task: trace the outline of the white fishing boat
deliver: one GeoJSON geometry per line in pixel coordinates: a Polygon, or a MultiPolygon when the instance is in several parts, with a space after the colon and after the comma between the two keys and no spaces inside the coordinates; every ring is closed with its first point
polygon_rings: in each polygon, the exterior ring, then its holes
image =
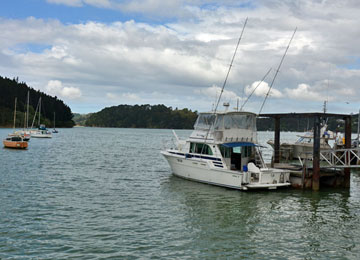
{"type": "MultiPolygon", "coordinates": [[[[227,73],[224,82],[222,89],[218,98],[213,112],[205,113],[200,113],[194,126],[194,130],[188,139],[184,140],[179,140],[174,132],[176,139],[176,143],[174,148],[165,150],[161,152],[168,162],[174,175],[191,180],[240,190],[259,189],[275,189],[290,186],[290,171],[272,168],[268,168],[262,157],[257,140],[256,119],[256,114],[242,111],[218,112],[217,108],[219,104],[241,39],[248,19],[246,19],[227,73]]],[[[295,29],[284,55],[278,67],[277,71],[279,71],[280,67],[296,31],[295,29]]],[[[265,99],[259,111],[261,111],[277,74],[276,72],[265,99]]],[[[225,106],[229,107],[228,102],[225,106]]]]}
{"type": "Polygon", "coordinates": [[[176,143],[174,148],[165,150],[161,152],[168,162],[174,175],[191,180],[221,186],[242,190],[255,189],[275,189],[281,187],[285,187],[290,185],[290,172],[286,170],[268,168],[264,162],[257,142],[256,119],[256,113],[234,111],[232,112],[218,112],[200,113],[194,126],[194,130],[188,139],[184,140],[179,140],[174,132],[176,139],[176,143]]]}
{"type": "MultiPolygon", "coordinates": [[[[313,146],[314,136],[312,130],[301,135],[297,135],[298,139],[294,142],[284,142],[280,144],[280,157],[283,159],[288,160],[307,159],[311,159],[313,156],[313,146]]],[[[328,125],[324,124],[320,131],[320,150],[328,150],[333,149],[329,143],[330,140],[335,140],[335,134],[331,131],[327,130],[327,126],[328,125]]],[[[274,141],[270,139],[267,143],[274,149],[274,141]]]]}

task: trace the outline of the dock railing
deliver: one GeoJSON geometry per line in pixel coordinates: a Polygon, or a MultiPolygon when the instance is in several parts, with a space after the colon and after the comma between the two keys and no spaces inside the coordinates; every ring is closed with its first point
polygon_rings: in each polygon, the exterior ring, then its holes
{"type": "Polygon", "coordinates": [[[325,163],[320,166],[323,168],[360,168],[360,148],[351,148],[347,149],[341,149],[321,150],[320,153],[320,159],[325,163]]]}

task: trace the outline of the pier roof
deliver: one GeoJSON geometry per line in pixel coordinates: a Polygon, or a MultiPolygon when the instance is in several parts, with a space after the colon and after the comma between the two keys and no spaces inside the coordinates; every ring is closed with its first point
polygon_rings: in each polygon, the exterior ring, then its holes
{"type": "Polygon", "coordinates": [[[354,115],[350,114],[342,114],[328,113],[318,112],[315,112],[311,113],[272,113],[258,114],[258,117],[262,117],[279,118],[287,118],[292,117],[303,118],[322,117],[326,117],[345,118],[351,117],[354,115]]]}

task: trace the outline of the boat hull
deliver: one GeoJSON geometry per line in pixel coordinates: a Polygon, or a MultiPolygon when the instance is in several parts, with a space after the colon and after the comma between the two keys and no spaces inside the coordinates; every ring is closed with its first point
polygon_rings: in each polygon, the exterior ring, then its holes
{"type": "Polygon", "coordinates": [[[186,179],[218,186],[241,190],[256,189],[275,189],[279,187],[283,187],[290,186],[289,180],[289,174],[281,171],[274,172],[272,171],[261,173],[257,181],[251,181],[253,173],[249,172],[243,172],[225,169],[218,169],[212,166],[212,161],[187,158],[165,152],[161,152],[168,162],[174,175],[186,179]]]}
{"type": "Polygon", "coordinates": [[[238,172],[234,172],[226,170],[210,169],[208,161],[201,161],[193,159],[188,159],[171,155],[165,152],[162,152],[163,155],[167,160],[171,168],[174,175],[180,177],[191,180],[204,183],[226,187],[236,189],[244,189],[242,182],[243,174],[238,172]]]}
{"type": "Polygon", "coordinates": [[[11,141],[3,140],[3,144],[5,148],[20,149],[27,149],[28,145],[29,144],[25,141],[11,141]]]}
{"type": "MultiPolygon", "coordinates": [[[[284,143],[280,144],[280,156],[282,159],[289,160],[297,160],[298,158],[305,159],[312,159],[313,155],[313,146],[312,144],[302,143],[295,143],[291,144],[287,143],[284,143]]],[[[320,146],[320,150],[328,150],[332,148],[329,145],[325,144],[321,144],[320,146]]],[[[268,143],[274,150],[274,144],[272,141],[268,141],[268,143]]]]}
{"type": "Polygon", "coordinates": [[[34,134],[30,136],[33,138],[52,138],[52,135],[51,135],[45,134],[47,135],[43,134],[37,135],[38,134],[34,134]]]}

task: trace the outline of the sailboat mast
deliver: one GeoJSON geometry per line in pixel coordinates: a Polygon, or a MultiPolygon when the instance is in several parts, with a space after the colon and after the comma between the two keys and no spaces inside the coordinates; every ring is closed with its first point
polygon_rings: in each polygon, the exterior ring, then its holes
{"type": "Polygon", "coordinates": [[[26,119],[26,129],[28,129],[29,125],[28,126],[29,114],[29,92],[28,90],[27,99],[27,111],[26,116],[27,114],[26,119]]]}
{"type": "Polygon", "coordinates": [[[359,111],[358,118],[358,122],[357,137],[357,145],[359,146],[360,131],[360,109],[359,111]]]}
{"type": "Polygon", "coordinates": [[[17,101],[17,97],[15,97],[15,103],[14,116],[14,121],[13,128],[15,129],[16,115],[16,111],[17,101]]]}
{"type": "Polygon", "coordinates": [[[39,115],[38,124],[40,128],[40,122],[41,108],[41,98],[40,96],[39,103],[39,115]]]}

